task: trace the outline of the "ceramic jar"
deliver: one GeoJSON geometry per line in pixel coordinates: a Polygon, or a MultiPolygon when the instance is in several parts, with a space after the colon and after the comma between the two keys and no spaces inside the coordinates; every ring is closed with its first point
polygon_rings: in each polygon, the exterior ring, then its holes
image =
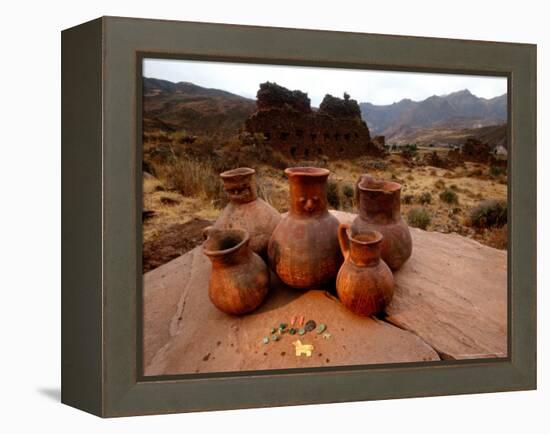
{"type": "Polygon", "coordinates": [[[257,197],[257,189],[255,177],[255,169],[242,167],[227,171],[220,174],[226,192],[230,201],[221,213],[214,225],[217,229],[226,229],[239,228],[247,230],[250,236],[250,244],[254,252],[267,258],[267,246],[272,233],[281,219],[280,213],[262,199],[257,197]]]}
{"type": "Polygon", "coordinates": [[[250,237],[246,230],[240,229],[220,229],[209,227],[204,230],[206,240],[203,245],[203,252],[210,260],[212,264],[212,269],[209,282],[209,297],[212,303],[220,310],[226,313],[236,315],[248,313],[256,309],[267,296],[269,287],[269,271],[267,266],[260,256],[253,252],[250,245],[250,237]]]}
{"type": "Polygon", "coordinates": [[[328,212],[326,187],[329,170],[321,168],[307,167],[286,168],[285,173],[289,179],[290,201],[290,209],[277,226],[273,233],[268,246],[268,254],[270,266],[284,283],[294,288],[309,288],[323,285],[333,282],[343,259],[339,248],[337,233],[339,221],[333,215],[328,212]]]}
{"type": "Polygon", "coordinates": [[[380,232],[383,236],[381,247],[381,257],[392,270],[397,270],[408,260],[412,252],[412,241],[409,229],[401,215],[400,206],[400,199],[401,185],[395,182],[378,180],[368,175],[362,175],[356,185],[356,196],[358,204],[359,214],[352,223],[351,230],[354,235],[374,230],[380,232]]]}
{"type": "Polygon", "coordinates": [[[393,274],[388,266],[380,257],[383,235],[376,231],[366,231],[359,234],[353,235],[349,225],[341,223],[338,234],[340,244],[345,260],[338,273],[336,284],[337,295],[343,305],[356,314],[364,316],[374,315],[382,311],[390,302],[393,296],[394,288],[393,274]]]}

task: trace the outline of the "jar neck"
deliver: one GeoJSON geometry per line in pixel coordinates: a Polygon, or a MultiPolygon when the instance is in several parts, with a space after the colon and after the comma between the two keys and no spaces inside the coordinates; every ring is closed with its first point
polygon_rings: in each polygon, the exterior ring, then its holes
{"type": "Polygon", "coordinates": [[[289,213],[296,216],[308,217],[319,216],[328,212],[326,185],[326,177],[313,177],[307,176],[303,177],[297,176],[292,176],[289,180],[290,206],[289,213]]]}
{"type": "Polygon", "coordinates": [[[359,189],[359,214],[363,219],[372,220],[397,221],[401,218],[400,201],[400,189],[393,191],[371,190],[359,189]]]}
{"type": "Polygon", "coordinates": [[[360,267],[370,267],[378,265],[380,261],[380,242],[366,244],[352,240],[350,242],[350,258],[352,262],[356,265],[360,267]]]}
{"type": "Polygon", "coordinates": [[[211,260],[214,267],[226,267],[238,265],[246,262],[250,259],[252,251],[249,247],[248,242],[247,242],[241,246],[237,249],[231,252],[222,255],[216,256],[210,256],[211,260]]]}

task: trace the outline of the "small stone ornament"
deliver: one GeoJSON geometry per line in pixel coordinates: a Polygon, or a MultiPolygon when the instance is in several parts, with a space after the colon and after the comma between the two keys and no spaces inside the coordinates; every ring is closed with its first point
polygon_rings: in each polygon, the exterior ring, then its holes
{"type": "Polygon", "coordinates": [[[305,330],[309,332],[314,330],[316,328],[316,324],[314,320],[309,320],[305,325],[305,330]]]}
{"type": "Polygon", "coordinates": [[[299,340],[296,341],[292,343],[295,347],[295,353],[298,357],[302,355],[304,355],[307,357],[311,357],[314,346],[310,344],[304,344],[299,340]]]}

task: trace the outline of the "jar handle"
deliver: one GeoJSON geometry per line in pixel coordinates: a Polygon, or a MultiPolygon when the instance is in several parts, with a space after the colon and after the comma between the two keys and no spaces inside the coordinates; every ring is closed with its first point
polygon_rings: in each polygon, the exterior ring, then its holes
{"type": "Polygon", "coordinates": [[[215,229],[213,225],[210,226],[206,227],[205,227],[202,232],[204,240],[208,239],[210,235],[211,235],[213,230],[215,229]]]}
{"type": "Polygon", "coordinates": [[[349,255],[350,246],[349,245],[350,243],[348,235],[348,230],[350,229],[350,225],[346,223],[343,223],[339,225],[338,230],[338,238],[340,246],[341,251],[345,259],[347,259],[349,255]]]}

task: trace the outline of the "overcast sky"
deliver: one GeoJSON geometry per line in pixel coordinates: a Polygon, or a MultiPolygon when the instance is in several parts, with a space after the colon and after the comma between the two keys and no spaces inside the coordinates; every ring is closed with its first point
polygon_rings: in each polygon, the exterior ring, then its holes
{"type": "Polygon", "coordinates": [[[370,102],[377,105],[388,104],[407,98],[418,101],[433,95],[442,95],[468,88],[476,96],[490,98],[507,93],[507,80],[503,77],[484,77],[478,76],[379,71],[356,70],[350,69],[285,66],[175,60],[143,59],[143,73],[144,77],[164,79],[174,82],[187,81],[203,87],[220,89],[246,97],[254,99],[260,83],[267,81],[275,82],[292,90],[298,89],[307,93],[313,106],[317,107],[326,93],[341,97],[345,91],[359,102],[370,102]]]}

